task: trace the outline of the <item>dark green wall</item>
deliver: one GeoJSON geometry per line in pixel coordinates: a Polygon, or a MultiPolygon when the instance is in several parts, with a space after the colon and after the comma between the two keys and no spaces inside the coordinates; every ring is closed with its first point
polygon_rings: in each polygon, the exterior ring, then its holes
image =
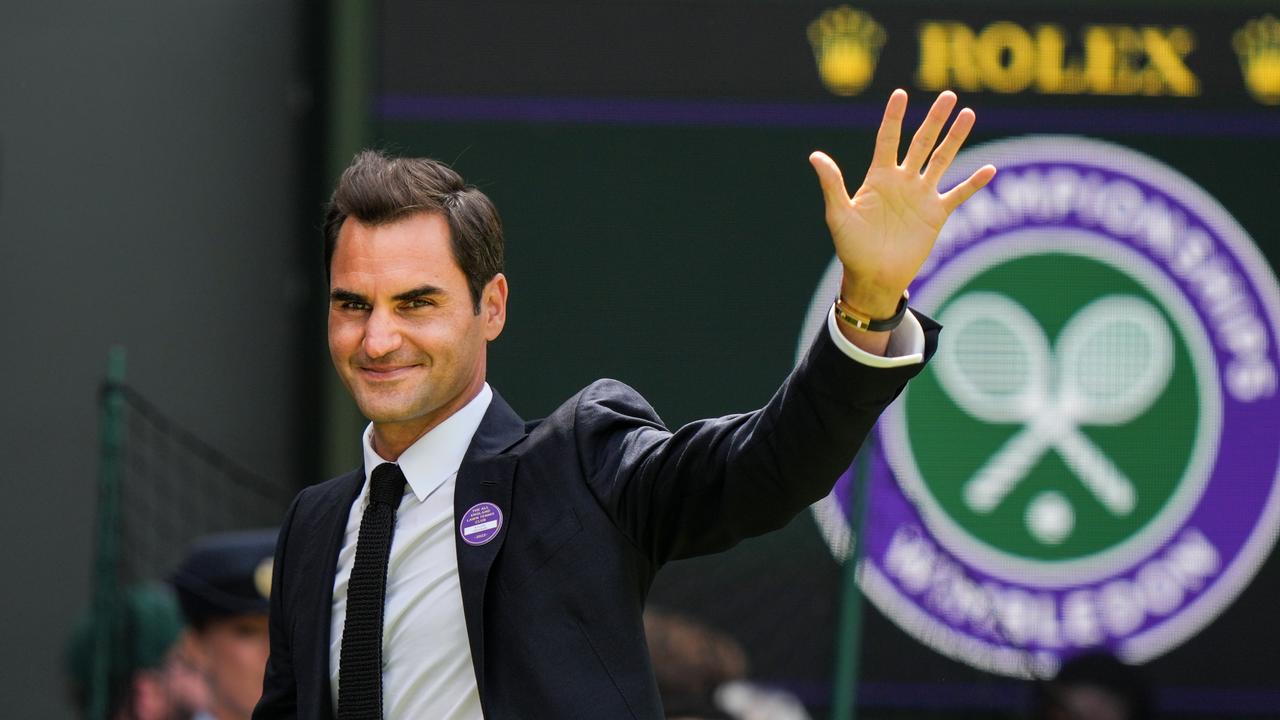
{"type": "Polygon", "coordinates": [[[283,484],[296,485],[303,464],[297,438],[299,313],[303,311],[303,274],[316,266],[299,260],[296,201],[297,119],[306,112],[309,92],[299,65],[298,2],[230,0],[223,2],[6,3],[0,17],[0,320],[5,342],[0,357],[0,479],[6,499],[0,507],[5,589],[0,595],[0,715],[12,718],[72,718],[60,654],[74,617],[87,607],[98,456],[98,392],[111,344],[128,348],[130,382],[178,421],[247,466],[283,484]]]}

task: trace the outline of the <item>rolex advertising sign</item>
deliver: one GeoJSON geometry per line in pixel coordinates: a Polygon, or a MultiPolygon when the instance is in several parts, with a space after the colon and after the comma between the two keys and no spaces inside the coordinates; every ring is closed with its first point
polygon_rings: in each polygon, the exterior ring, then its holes
{"type": "MultiPolygon", "coordinates": [[[[1001,168],[995,182],[949,219],[930,259],[912,286],[912,305],[944,324],[937,355],[878,423],[858,579],[870,601],[904,630],[945,655],[988,671],[1023,676],[1051,674],[1064,656],[1105,645],[1130,662],[1145,662],[1184,642],[1221,612],[1250,580],[1274,544],[1280,516],[1277,343],[1280,297],[1275,278],[1251,239],[1225,209],[1190,180],[1151,158],[1110,143],[1070,136],[1033,136],[1001,141],[967,150],[951,173],[960,178],[988,161],[1001,168]]],[[[852,471],[814,510],[838,557],[849,552],[852,471]]],[[[814,296],[808,327],[815,328],[838,288],[839,269],[833,267],[814,296]]]]}
{"type": "MultiPolygon", "coordinates": [[[[931,92],[949,89],[984,102],[1050,97],[1131,107],[1264,108],[1280,105],[1280,12],[1228,5],[1059,3],[854,3],[650,1],[638,3],[519,3],[442,0],[433,3],[385,2],[379,84],[381,113],[453,117],[463,99],[553,97],[598,100],[624,98],[671,101],[801,101],[822,105],[854,97],[880,100],[896,87],[931,92]],[[447,68],[448,72],[422,72],[427,68],[447,68]]],[[[582,108],[564,107],[554,117],[581,116],[582,108]]]]}
{"type": "Polygon", "coordinates": [[[1104,21],[1083,16],[1070,20],[989,14],[980,22],[968,18],[920,17],[913,27],[896,25],[890,46],[889,31],[868,12],[843,4],[825,11],[807,27],[817,70],[827,90],[839,96],[857,95],[871,83],[881,54],[912,65],[915,85],[920,89],[972,93],[1198,98],[1209,79],[1212,95],[1221,96],[1232,88],[1243,89],[1257,104],[1280,104],[1280,20],[1269,14],[1244,19],[1232,31],[1224,27],[1205,33],[1189,23],[1136,17],[1133,22],[1104,21]],[[1233,78],[1229,72],[1233,57],[1239,67],[1233,78]]]}

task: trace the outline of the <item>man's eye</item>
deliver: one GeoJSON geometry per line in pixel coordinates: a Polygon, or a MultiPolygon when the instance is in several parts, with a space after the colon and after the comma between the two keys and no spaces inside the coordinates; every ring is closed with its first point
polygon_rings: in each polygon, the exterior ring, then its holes
{"type": "Polygon", "coordinates": [[[365,303],[352,301],[346,301],[341,303],[340,307],[345,310],[363,311],[368,309],[369,306],[365,303]]]}
{"type": "Polygon", "coordinates": [[[410,300],[406,303],[406,307],[414,309],[429,307],[436,305],[433,301],[426,299],[419,299],[410,300]]]}

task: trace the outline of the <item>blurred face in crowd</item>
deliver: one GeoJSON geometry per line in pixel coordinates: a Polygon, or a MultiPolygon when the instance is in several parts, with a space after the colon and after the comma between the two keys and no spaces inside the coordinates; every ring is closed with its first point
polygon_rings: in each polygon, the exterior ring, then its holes
{"type": "Polygon", "coordinates": [[[483,288],[477,313],[465,276],[452,254],[447,221],[439,214],[420,213],[391,223],[370,226],[348,217],[341,228],[331,265],[328,340],[333,363],[363,414],[375,424],[375,448],[389,461],[417,438],[465,405],[482,388],[486,370],[486,344],[499,335],[505,323],[506,279],[499,273],[483,288]]]}
{"type": "Polygon", "coordinates": [[[193,635],[199,658],[198,662],[208,685],[208,711],[219,720],[247,720],[262,693],[263,680],[269,651],[268,618],[264,613],[231,617],[214,620],[193,635]]]}
{"type": "Polygon", "coordinates": [[[115,714],[117,718],[133,720],[190,720],[196,712],[208,706],[208,688],[189,647],[179,642],[170,651],[163,664],[159,668],[139,670],[134,674],[128,706],[115,714]]]}

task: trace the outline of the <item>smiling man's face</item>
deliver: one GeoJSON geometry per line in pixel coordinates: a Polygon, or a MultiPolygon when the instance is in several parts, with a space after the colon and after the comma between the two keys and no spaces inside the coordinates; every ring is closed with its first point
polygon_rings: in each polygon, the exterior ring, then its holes
{"type": "MultiPolygon", "coordinates": [[[[499,335],[505,322],[506,280],[500,273],[485,285],[477,314],[464,275],[451,250],[448,224],[441,214],[418,213],[388,224],[366,225],[349,216],[342,225],[331,263],[328,339],[333,364],[364,415],[375,424],[375,445],[386,438],[416,439],[462,407],[479,392],[485,380],[487,343],[499,335]]],[[[403,448],[388,448],[398,454],[403,448]]]]}

